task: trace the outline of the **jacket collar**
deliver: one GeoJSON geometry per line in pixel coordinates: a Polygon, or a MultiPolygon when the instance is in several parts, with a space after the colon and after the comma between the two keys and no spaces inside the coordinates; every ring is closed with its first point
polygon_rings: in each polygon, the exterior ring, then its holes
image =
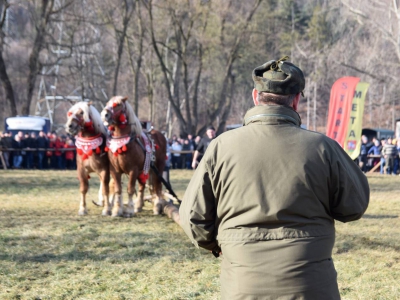
{"type": "Polygon", "coordinates": [[[301,119],[298,113],[290,107],[278,105],[258,105],[248,110],[244,118],[243,125],[245,126],[251,123],[260,123],[268,125],[273,125],[289,123],[299,126],[301,125],[301,119]]]}

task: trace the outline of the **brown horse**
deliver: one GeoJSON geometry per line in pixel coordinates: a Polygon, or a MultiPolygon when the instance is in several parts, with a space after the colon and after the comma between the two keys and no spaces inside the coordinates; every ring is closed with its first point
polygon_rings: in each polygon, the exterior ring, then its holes
{"type": "Polygon", "coordinates": [[[111,206],[109,203],[109,185],[110,177],[108,155],[104,151],[107,133],[106,129],[102,123],[100,114],[96,109],[87,102],[79,102],[69,109],[67,115],[68,119],[65,127],[67,132],[71,135],[77,137],[75,142],[77,149],[77,168],[78,178],[80,182],[80,186],[81,200],[78,215],[87,215],[86,200],[86,196],[89,186],[89,174],[93,172],[97,173],[100,179],[101,184],[99,193],[100,205],[103,205],[102,215],[111,215],[111,206]]]}
{"type": "Polygon", "coordinates": [[[114,202],[112,212],[112,216],[122,216],[131,217],[137,212],[142,210],[144,203],[144,191],[147,179],[149,179],[149,183],[150,191],[153,196],[153,214],[161,214],[165,205],[165,201],[162,195],[162,184],[158,177],[150,168],[150,164],[154,164],[161,175],[165,167],[166,147],[166,139],[159,131],[151,130],[150,135],[150,139],[143,131],[140,122],[136,116],[131,105],[126,101],[128,97],[116,96],[109,100],[101,113],[101,118],[111,133],[107,143],[110,165],[110,173],[115,182],[115,187],[114,202]],[[127,188],[129,198],[127,208],[124,214],[121,193],[121,178],[122,174],[127,174],[129,178],[127,188]],[[137,178],[139,183],[138,196],[133,205],[133,198],[135,191],[135,185],[137,178]]]}

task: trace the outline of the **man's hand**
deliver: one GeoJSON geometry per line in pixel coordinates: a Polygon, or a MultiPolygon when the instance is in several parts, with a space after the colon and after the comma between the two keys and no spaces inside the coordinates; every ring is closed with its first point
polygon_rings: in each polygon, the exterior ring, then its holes
{"type": "Polygon", "coordinates": [[[193,160],[195,161],[192,161],[192,168],[195,169],[196,169],[197,164],[198,164],[197,160],[193,160]]]}

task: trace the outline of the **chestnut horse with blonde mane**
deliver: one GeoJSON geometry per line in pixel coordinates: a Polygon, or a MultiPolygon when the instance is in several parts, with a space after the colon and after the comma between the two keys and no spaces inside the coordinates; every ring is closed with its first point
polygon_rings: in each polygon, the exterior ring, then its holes
{"type": "Polygon", "coordinates": [[[163,198],[162,189],[162,184],[159,178],[150,167],[151,163],[162,175],[166,161],[166,139],[159,131],[151,130],[150,135],[144,134],[140,121],[136,116],[131,105],[126,101],[128,97],[116,96],[109,100],[101,113],[101,117],[105,125],[111,133],[107,141],[107,148],[110,165],[110,172],[115,184],[114,202],[112,212],[112,216],[119,216],[132,217],[134,213],[142,211],[144,204],[144,191],[147,179],[149,182],[150,191],[153,197],[153,214],[161,214],[166,203],[163,198]],[[129,178],[127,186],[128,196],[128,204],[125,213],[124,212],[121,194],[121,178],[122,174],[127,174],[129,178]],[[133,195],[135,192],[135,185],[137,179],[139,185],[137,198],[133,204],[133,195]]]}
{"type": "Polygon", "coordinates": [[[101,184],[99,193],[100,205],[103,205],[102,215],[111,215],[111,208],[109,200],[109,186],[110,176],[108,155],[104,152],[107,134],[107,131],[102,122],[99,112],[88,102],[79,102],[70,108],[67,114],[68,119],[65,128],[68,134],[76,137],[75,144],[77,148],[77,172],[80,183],[80,189],[81,197],[78,215],[87,215],[86,200],[86,196],[89,186],[88,178],[90,178],[89,174],[93,172],[97,173],[100,179],[101,184]]]}

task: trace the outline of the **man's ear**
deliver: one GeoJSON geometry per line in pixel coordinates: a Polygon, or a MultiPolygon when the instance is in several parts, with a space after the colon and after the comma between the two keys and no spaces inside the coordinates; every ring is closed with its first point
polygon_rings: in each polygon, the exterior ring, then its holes
{"type": "Polygon", "coordinates": [[[292,106],[295,111],[297,111],[299,102],[300,100],[300,93],[296,94],[294,99],[293,102],[292,106]]]}
{"type": "Polygon", "coordinates": [[[258,91],[255,89],[254,88],[252,93],[253,101],[253,102],[256,107],[259,103],[258,98],[257,100],[258,95],[258,91]]]}

